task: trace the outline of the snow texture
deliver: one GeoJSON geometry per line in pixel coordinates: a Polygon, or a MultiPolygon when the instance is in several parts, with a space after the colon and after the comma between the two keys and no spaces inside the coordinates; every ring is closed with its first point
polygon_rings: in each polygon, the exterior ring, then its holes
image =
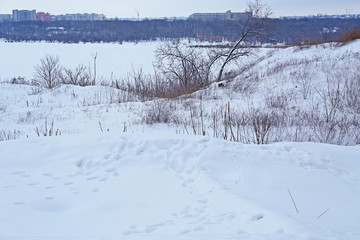
{"type": "MultiPolygon", "coordinates": [[[[51,90],[27,85],[0,83],[0,140],[15,139],[10,141],[0,141],[0,240],[167,240],[171,239],[198,240],[226,239],[259,240],[360,240],[360,146],[341,146],[307,142],[301,143],[283,142],[266,145],[248,145],[207,137],[186,135],[180,126],[157,125],[145,126],[140,117],[151,102],[118,102],[117,96],[125,94],[119,90],[102,86],[81,87],[75,86],[61,86],[51,90]],[[54,131],[61,130],[61,136],[38,137],[35,132],[36,127],[41,133],[49,127],[54,118],[54,131]]],[[[314,82],[320,85],[326,81],[326,66],[338,66],[336,59],[344,66],[358,62],[360,45],[360,41],[341,47],[312,47],[303,51],[291,48],[275,50],[265,49],[259,51],[267,57],[257,63],[256,71],[261,75],[267,76],[251,97],[247,98],[230,88],[216,88],[215,84],[198,94],[204,93],[204,111],[211,118],[214,109],[231,101],[232,107],[246,108],[246,101],[261,102],[266,94],[294,86],[291,73],[302,72],[298,68],[293,69],[291,63],[301,62],[301,66],[313,73],[314,82]],[[317,66],[323,67],[320,72],[316,72],[317,66]],[[275,71],[280,65],[282,72],[275,71]]],[[[90,44],[68,45],[40,43],[1,43],[0,45],[1,56],[11,56],[16,49],[29,51],[32,47],[35,52],[45,46],[45,51],[25,55],[32,57],[25,60],[30,64],[25,64],[18,54],[0,60],[0,76],[2,80],[18,75],[30,78],[33,67],[44,54],[65,53],[61,57],[62,64],[73,66],[84,62],[67,61],[66,52],[76,51],[74,59],[83,54],[89,62],[89,52],[99,52],[99,69],[106,65],[106,75],[117,68],[101,62],[102,50],[106,52],[113,63],[117,58],[110,55],[118,48],[129,48],[130,55],[140,49],[141,61],[151,63],[156,43],[133,45],[90,44]]],[[[307,109],[309,103],[296,93],[294,102],[307,109]]],[[[123,61],[127,72],[131,59],[119,56],[119,61],[123,61]]],[[[184,109],[179,108],[175,116],[186,116],[184,109]]]]}
{"type": "Polygon", "coordinates": [[[121,135],[113,134],[79,135],[0,142],[0,191],[1,195],[0,204],[1,239],[173,239],[360,239],[360,223],[358,219],[360,195],[359,163],[360,155],[359,146],[349,147],[309,143],[281,143],[263,146],[245,145],[204,137],[172,136],[168,135],[154,136],[125,133],[121,135]],[[297,214],[288,192],[289,189],[299,209],[297,214]]]}

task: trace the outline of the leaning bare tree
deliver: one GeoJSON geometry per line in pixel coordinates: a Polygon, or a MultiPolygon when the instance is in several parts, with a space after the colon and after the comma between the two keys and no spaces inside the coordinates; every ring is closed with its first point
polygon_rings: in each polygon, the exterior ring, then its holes
{"type": "Polygon", "coordinates": [[[62,67],[59,64],[59,57],[51,56],[48,55],[41,59],[41,63],[35,67],[35,80],[41,85],[47,88],[51,89],[60,84],[60,76],[62,71],[62,67]]]}
{"type": "Polygon", "coordinates": [[[249,43],[254,41],[261,40],[267,35],[269,31],[271,26],[270,21],[270,17],[272,13],[271,9],[267,5],[262,3],[261,0],[253,0],[248,3],[248,7],[245,13],[243,18],[239,20],[241,27],[241,31],[240,38],[233,44],[229,50],[220,50],[215,54],[214,59],[221,59],[222,62],[217,79],[218,82],[222,80],[222,76],[226,66],[231,62],[240,58],[244,56],[249,56],[252,52],[253,49],[249,45],[249,43]]]}
{"type": "Polygon", "coordinates": [[[172,89],[179,88],[182,90],[194,90],[215,81],[221,81],[226,66],[244,56],[248,56],[253,53],[254,48],[248,45],[250,42],[259,40],[265,37],[270,27],[269,20],[271,14],[271,10],[259,0],[253,0],[248,3],[248,8],[240,20],[241,31],[239,39],[229,48],[210,48],[205,51],[178,42],[165,44],[159,47],[156,51],[156,59],[155,70],[160,74],[169,82],[168,86],[172,89]]]}

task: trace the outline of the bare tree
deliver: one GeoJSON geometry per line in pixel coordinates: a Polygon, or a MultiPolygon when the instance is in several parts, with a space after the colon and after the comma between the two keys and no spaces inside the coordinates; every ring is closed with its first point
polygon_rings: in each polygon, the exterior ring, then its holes
{"type": "Polygon", "coordinates": [[[82,86],[87,86],[92,85],[92,81],[93,82],[90,76],[89,70],[86,66],[82,65],[80,65],[74,69],[68,68],[64,68],[63,74],[61,74],[61,78],[63,83],[66,84],[70,84],[82,86]]]}
{"type": "Polygon", "coordinates": [[[179,43],[170,44],[170,43],[165,45],[160,46],[156,51],[156,56],[157,62],[155,66],[160,72],[162,74],[167,77],[171,86],[180,87],[185,89],[191,86],[198,85],[203,81],[202,66],[202,60],[201,53],[194,48],[190,48],[179,43]]]}
{"type": "Polygon", "coordinates": [[[231,62],[243,56],[249,56],[252,52],[252,48],[246,45],[250,41],[262,40],[267,34],[271,26],[269,20],[272,13],[271,9],[269,8],[259,0],[253,0],[248,3],[248,8],[246,11],[246,15],[243,19],[239,19],[241,27],[241,33],[240,37],[233,45],[229,50],[225,50],[219,51],[217,58],[223,59],[217,79],[217,81],[221,81],[224,70],[227,65],[231,62]]]}
{"type": "MultiPolygon", "coordinates": [[[[270,26],[268,19],[271,14],[271,10],[259,0],[252,0],[249,4],[244,18],[239,20],[242,29],[239,40],[234,43],[230,48],[209,48],[205,50],[194,47],[187,46],[178,42],[166,44],[159,47],[156,51],[156,62],[155,67],[158,73],[162,74],[169,81],[169,86],[173,89],[177,88],[183,90],[195,89],[208,84],[214,81],[221,81],[226,66],[231,62],[235,61],[243,56],[248,56],[253,52],[253,48],[246,44],[252,41],[259,40],[265,36],[270,26]]],[[[232,77],[237,74],[234,73],[229,75],[232,77]]]]}
{"type": "Polygon", "coordinates": [[[35,67],[35,78],[37,82],[47,88],[51,89],[60,84],[60,76],[62,71],[62,67],[59,64],[59,57],[57,56],[50,56],[48,55],[41,59],[41,63],[35,67]]]}

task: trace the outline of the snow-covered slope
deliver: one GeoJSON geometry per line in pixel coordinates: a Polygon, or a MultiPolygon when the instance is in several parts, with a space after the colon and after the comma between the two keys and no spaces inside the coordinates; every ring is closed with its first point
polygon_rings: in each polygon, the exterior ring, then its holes
{"type": "Polygon", "coordinates": [[[196,136],[185,136],[130,134],[113,134],[104,133],[93,135],[76,135],[0,142],[0,240],[87,239],[258,239],[339,239],[354,240],[360,238],[360,224],[358,220],[360,196],[360,146],[349,147],[304,143],[281,143],[263,146],[245,145],[222,140],[196,136]],[[300,212],[296,213],[289,190],[300,212]]]}
{"type": "MultiPolygon", "coordinates": [[[[257,57],[241,64],[247,68],[237,78],[223,82],[223,88],[216,83],[195,93],[179,98],[140,101],[141,97],[111,87],[98,85],[85,87],[64,85],[51,89],[30,85],[0,83],[0,240],[117,240],[121,239],[148,240],[186,239],[191,240],[231,239],[254,240],[360,240],[360,145],[359,94],[360,40],[343,46],[328,44],[306,48],[260,49],[257,57]],[[257,137],[253,126],[262,116],[273,116],[272,122],[265,122],[265,126],[272,125],[264,142],[280,143],[259,146],[231,142],[210,137],[254,143],[257,137]],[[326,142],[354,145],[350,147],[306,142],[326,142]],[[205,133],[206,137],[193,135],[205,133]],[[230,131],[229,123],[234,126],[230,131]]],[[[0,75],[7,72],[2,67],[0,75]]]]}

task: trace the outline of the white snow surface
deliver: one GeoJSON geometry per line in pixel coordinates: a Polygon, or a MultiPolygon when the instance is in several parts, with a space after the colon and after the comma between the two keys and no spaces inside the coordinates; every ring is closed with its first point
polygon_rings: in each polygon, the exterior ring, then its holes
{"type": "Polygon", "coordinates": [[[74,68],[79,65],[83,65],[93,67],[93,60],[96,55],[96,59],[98,76],[107,78],[112,77],[120,77],[135,69],[141,68],[146,72],[152,72],[153,69],[152,64],[154,52],[159,42],[143,42],[140,44],[126,42],[122,44],[116,43],[92,43],[70,44],[58,43],[36,42],[5,42],[0,40],[0,65],[2,69],[0,69],[0,80],[7,80],[19,76],[28,79],[32,79],[35,71],[34,67],[39,64],[41,59],[48,55],[59,57],[61,66],[74,68]]]}
{"type": "MultiPolygon", "coordinates": [[[[125,93],[109,87],[99,86],[83,87],[64,85],[50,90],[28,85],[0,83],[0,240],[179,240],[231,240],[360,240],[360,146],[342,146],[314,143],[300,143],[284,142],[266,145],[248,145],[207,137],[184,135],[183,126],[167,125],[145,125],[141,119],[145,111],[153,102],[120,102],[125,93]],[[54,130],[61,129],[61,136],[38,137],[33,129],[38,128],[41,132],[50,125],[54,118],[54,130]],[[47,118],[48,125],[43,124],[47,118]]],[[[262,50],[268,57],[259,62],[254,70],[265,76],[252,96],[247,99],[231,88],[218,88],[215,84],[205,91],[203,101],[205,112],[211,113],[214,109],[231,101],[232,107],[246,106],[245,101],[264,102],[264,95],[294,87],[292,72],[309,70],[318,85],[326,81],[326,73],[345,67],[359,62],[360,41],[341,47],[313,47],[303,50],[292,49],[262,50]],[[298,62],[305,62],[300,70],[298,62]],[[285,66],[280,73],[277,66],[285,66]],[[307,59],[314,60],[306,64],[307,59]]],[[[174,116],[186,118],[188,114],[182,106],[199,99],[173,100],[177,110],[174,116]]],[[[0,63],[1,79],[15,75],[10,71],[13,66],[0,63]]],[[[310,100],[302,100],[300,93],[294,92],[294,99],[307,108],[310,100]]],[[[63,46],[78,50],[94,46],[103,49],[100,45],[63,46]]],[[[31,63],[31,68],[44,55],[39,53],[31,63]]],[[[2,43],[0,50],[10,52],[8,43],[2,43]]],[[[19,74],[28,77],[27,70],[19,67],[19,74]]],[[[32,46],[52,46],[44,43],[32,46]]],[[[143,48],[155,47],[150,43],[143,48]]],[[[122,48],[126,45],[110,45],[122,48]]],[[[144,53],[144,59],[150,58],[144,53]]],[[[74,54],[74,59],[81,55],[74,54]]],[[[64,56],[62,63],[67,61],[64,56]]]]}
{"type": "Polygon", "coordinates": [[[309,143],[280,143],[263,146],[247,145],[206,137],[163,134],[154,135],[125,133],[121,134],[102,133],[98,134],[84,134],[0,142],[0,240],[37,239],[211,239],[332,239],[356,240],[360,238],[359,206],[360,198],[360,146],[348,147],[309,143]],[[289,190],[297,206],[299,213],[295,210],[289,190]]]}

